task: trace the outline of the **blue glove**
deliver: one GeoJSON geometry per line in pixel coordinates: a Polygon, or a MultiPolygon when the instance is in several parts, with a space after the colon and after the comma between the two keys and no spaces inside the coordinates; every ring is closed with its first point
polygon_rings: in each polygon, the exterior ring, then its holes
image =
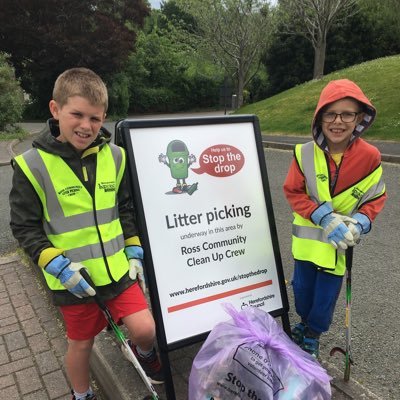
{"type": "Polygon", "coordinates": [[[140,286],[143,292],[146,293],[146,283],[144,275],[143,264],[142,265],[143,255],[143,251],[142,247],[138,246],[126,246],[125,249],[125,253],[129,261],[129,277],[133,280],[138,280],[140,286]]]}
{"type": "Polygon", "coordinates": [[[368,233],[371,229],[371,223],[369,218],[364,214],[360,213],[356,213],[351,217],[357,222],[355,223],[350,223],[347,225],[349,229],[352,233],[355,241],[356,241],[360,238],[361,234],[364,234],[368,233]]]}
{"type": "Polygon", "coordinates": [[[320,205],[311,215],[311,219],[313,223],[322,227],[325,235],[331,244],[336,248],[346,249],[350,246],[354,246],[355,244],[354,236],[346,224],[349,223],[356,223],[356,220],[346,216],[334,213],[330,204],[325,202],[320,205]]]}
{"type": "Polygon", "coordinates": [[[67,258],[61,255],[55,258],[45,267],[45,271],[60,280],[61,284],[69,291],[74,295],[79,298],[91,296],[95,296],[96,292],[87,282],[81,275],[79,271],[80,269],[85,268],[82,264],[77,263],[73,263],[67,258]]]}
{"type": "Polygon", "coordinates": [[[131,258],[139,259],[143,260],[143,250],[141,246],[129,246],[125,247],[125,253],[128,259],[133,259],[131,258]]]}

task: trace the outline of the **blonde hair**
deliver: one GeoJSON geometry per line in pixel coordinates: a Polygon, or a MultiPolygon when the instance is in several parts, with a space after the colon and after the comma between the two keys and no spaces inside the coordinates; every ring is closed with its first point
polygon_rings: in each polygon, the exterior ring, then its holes
{"type": "Polygon", "coordinates": [[[53,92],[53,99],[62,107],[67,103],[69,97],[80,96],[88,100],[92,105],[99,106],[104,106],[104,110],[106,113],[108,106],[108,96],[107,89],[103,81],[96,73],[89,69],[85,68],[71,68],[59,75],[55,82],[53,92]]]}

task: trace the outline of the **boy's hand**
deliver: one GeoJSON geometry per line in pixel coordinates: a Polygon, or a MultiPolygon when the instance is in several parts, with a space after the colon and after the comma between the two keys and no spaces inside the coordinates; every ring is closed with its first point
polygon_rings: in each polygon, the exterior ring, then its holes
{"type": "Polygon", "coordinates": [[[352,233],[354,238],[354,241],[356,241],[360,238],[361,234],[365,234],[369,232],[371,229],[371,223],[368,217],[364,214],[360,213],[356,213],[351,217],[357,222],[353,222],[347,223],[347,225],[349,229],[352,233]]]}
{"type": "Polygon", "coordinates": [[[81,275],[79,270],[85,267],[78,263],[73,263],[67,258],[61,255],[52,260],[45,268],[45,271],[59,279],[62,285],[74,295],[79,298],[91,296],[95,296],[96,292],[87,282],[81,275]]]}
{"type": "Polygon", "coordinates": [[[130,266],[129,273],[129,277],[133,280],[137,279],[140,286],[144,294],[145,292],[146,294],[146,284],[141,260],[137,259],[130,259],[129,262],[129,268],[130,266]]]}
{"type": "Polygon", "coordinates": [[[143,268],[142,262],[143,258],[143,250],[141,246],[126,246],[125,249],[125,253],[129,261],[129,277],[133,280],[138,280],[139,284],[142,289],[143,293],[146,293],[146,285],[143,268]]]}
{"type": "Polygon", "coordinates": [[[331,213],[323,219],[321,226],[323,226],[325,235],[332,245],[336,248],[346,249],[355,245],[355,239],[352,232],[347,225],[347,223],[354,223],[355,220],[349,217],[334,213],[331,213]]]}
{"type": "Polygon", "coordinates": [[[334,213],[330,203],[322,203],[311,215],[311,219],[315,225],[320,225],[324,230],[324,234],[333,246],[336,248],[346,249],[350,246],[354,246],[355,244],[354,236],[346,224],[354,223],[358,222],[355,219],[334,213]]]}

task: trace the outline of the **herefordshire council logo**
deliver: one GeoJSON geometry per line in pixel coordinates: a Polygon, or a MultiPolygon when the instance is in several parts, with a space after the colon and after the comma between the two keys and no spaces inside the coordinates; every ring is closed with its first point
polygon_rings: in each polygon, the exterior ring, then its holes
{"type": "Polygon", "coordinates": [[[116,188],[115,186],[115,182],[113,181],[110,181],[106,182],[100,182],[98,183],[98,187],[100,190],[104,190],[104,192],[115,192],[116,188]]]}

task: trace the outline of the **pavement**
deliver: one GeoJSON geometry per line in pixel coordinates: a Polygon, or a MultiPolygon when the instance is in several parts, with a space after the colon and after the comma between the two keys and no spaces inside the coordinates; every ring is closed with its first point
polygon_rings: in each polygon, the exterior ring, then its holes
{"type": "MultiPolygon", "coordinates": [[[[40,272],[21,252],[0,256],[0,390],[3,398],[9,400],[71,400],[70,389],[63,365],[63,358],[66,348],[65,332],[61,318],[56,308],[49,305],[48,294],[40,272]]],[[[92,384],[98,392],[98,400],[142,400],[148,393],[145,387],[131,364],[122,357],[117,343],[110,333],[101,332],[96,338],[91,360],[92,384]]],[[[193,360],[202,344],[198,343],[169,353],[176,400],[187,400],[188,379],[193,360]]],[[[332,400],[361,399],[381,399],[352,377],[348,383],[343,381],[343,372],[327,361],[321,361],[332,379],[332,400]]],[[[9,166],[11,157],[29,148],[36,131],[33,135],[23,142],[17,141],[0,141],[0,166],[9,166]]],[[[295,144],[310,140],[305,137],[273,135],[263,135],[264,147],[292,150],[295,144]]],[[[381,151],[383,161],[396,163],[400,163],[400,142],[373,142],[381,151]]],[[[163,385],[155,387],[161,398],[167,399],[165,389],[163,385]]]]}
{"type": "MultiPolygon", "coordinates": [[[[275,135],[264,135],[263,133],[262,138],[263,146],[265,147],[286,150],[293,150],[295,145],[301,143],[305,143],[311,140],[311,138],[307,136],[285,136],[277,134],[275,135]]],[[[384,162],[396,163],[400,164],[400,142],[393,141],[371,140],[365,140],[370,143],[379,149],[381,153],[381,157],[384,162]]]]}

